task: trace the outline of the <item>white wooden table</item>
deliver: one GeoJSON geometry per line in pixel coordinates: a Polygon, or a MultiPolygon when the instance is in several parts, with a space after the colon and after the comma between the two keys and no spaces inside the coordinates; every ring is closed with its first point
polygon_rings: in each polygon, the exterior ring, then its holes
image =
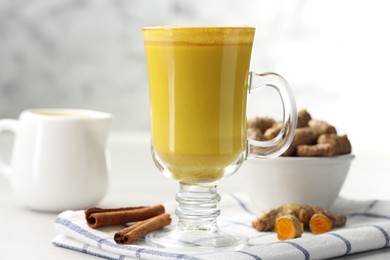
{"type": "MultiPolygon", "coordinates": [[[[178,185],[175,181],[167,179],[158,172],[151,159],[150,150],[149,133],[112,133],[109,141],[112,163],[112,172],[110,176],[110,186],[107,194],[98,206],[105,207],[113,207],[129,205],[151,205],[174,199],[175,194],[178,190],[178,185]]],[[[0,260],[17,259],[53,259],[60,260],[97,259],[96,257],[56,247],[51,244],[51,240],[55,235],[53,224],[56,214],[38,212],[27,209],[18,201],[12,193],[8,180],[0,176],[0,260]]],[[[340,195],[350,198],[359,199],[385,199],[390,200],[390,152],[375,152],[367,150],[356,150],[356,158],[351,167],[350,172],[340,195]]],[[[218,192],[245,192],[245,179],[239,170],[235,175],[220,183],[218,192]]],[[[390,248],[346,257],[342,259],[390,259],[390,248]]],[[[0,154],[9,158],[9,152],[7,147],[11,146],[12,138],[3,135],[0,139],[0,154]]]]}

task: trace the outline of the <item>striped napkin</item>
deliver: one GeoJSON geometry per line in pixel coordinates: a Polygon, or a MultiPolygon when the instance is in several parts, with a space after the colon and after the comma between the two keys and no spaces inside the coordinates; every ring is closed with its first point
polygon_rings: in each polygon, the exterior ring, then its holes
{"type": "MultiPolygon", "coordinates": [[[[58,234],[53,240],[53,245],[109,259],[238,259],[325,259],[378,249],[390,247],[390,201],[380,201],[376,200],[366,201],[358,201],[339,198],[329,210],[333,212],[347,214],[347,226],[323,234],[314,235],[306,231],[301,238],[282,241],[278,240],[274,232],[257,232],[251,226],[252,219],[260,213],[256,211],[247,194],[224,194],[220,203],[221,215],[218,219],[219,226],[223,229],[236,232],[248,237],[248,246],[238,251],[228,251],[206,254],[185,254],[146,246],[142,238],[131,245],[119,245],[114,242],[112,235],[122,227],[109,227],[94,229],[88,227],[85,220],[83,211],[66,211],[59,214],[55,221],[55,228],[58,234]]],[[[175,202],[164,203],[168,212],[174,213],[175,202]]],[[[173,224],[177,221],[173,215],[173,224]]]]}

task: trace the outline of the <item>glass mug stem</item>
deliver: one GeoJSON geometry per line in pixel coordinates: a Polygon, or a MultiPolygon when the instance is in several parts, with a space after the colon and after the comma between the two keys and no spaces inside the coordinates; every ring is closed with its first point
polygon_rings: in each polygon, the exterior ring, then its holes
{"type": "Polygon", "coordinates": [[[217,207],[217,204],[220,200],[220,196],[217,192],[217,185],[207,186],[188,185],[181,183],[180,186],[180,190],[175,197],[179,205],[175,212],[179,219],[178,228],[184,230],[192,231],[197,230],[205,230],[214,232],[217,229],[216,224],[216,218],[220,215],[220,211],[217,207]]]}

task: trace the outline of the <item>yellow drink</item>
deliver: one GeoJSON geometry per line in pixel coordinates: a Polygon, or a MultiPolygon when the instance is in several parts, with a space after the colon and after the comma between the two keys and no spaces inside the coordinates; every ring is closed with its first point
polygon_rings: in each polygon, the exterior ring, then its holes
{"type": "Polygon", "coordinates": [[[185,183],[208,183],[222,178],[226,173],[227,167],[243,159],[246,143],[246,112],[247,82],[254,32],[254,28],[245,27],[225,28],[195,28],[197,29],[161,27],[144,29],[144,36],[149,78],[151,113],[152,144],[158,161],[169,170],[173,178],[185,183]]]}

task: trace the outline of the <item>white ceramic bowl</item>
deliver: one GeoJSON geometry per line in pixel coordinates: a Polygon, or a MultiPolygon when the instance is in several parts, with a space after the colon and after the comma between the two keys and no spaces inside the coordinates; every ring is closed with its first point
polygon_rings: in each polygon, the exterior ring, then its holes
{"type": "Polygon", "coordinates": [[[242,176],[249,179],[248,183],[250,196],[259,209],[265,210],[276,207],[286,203],[302,203],[319,206],[327,208],[335,201],[342,187],[348,173],[351,163],[355,156],[350,154],[333,157],[280,157],[273,159],[250,159],[243,164],[241,171],[242,176]]]}

